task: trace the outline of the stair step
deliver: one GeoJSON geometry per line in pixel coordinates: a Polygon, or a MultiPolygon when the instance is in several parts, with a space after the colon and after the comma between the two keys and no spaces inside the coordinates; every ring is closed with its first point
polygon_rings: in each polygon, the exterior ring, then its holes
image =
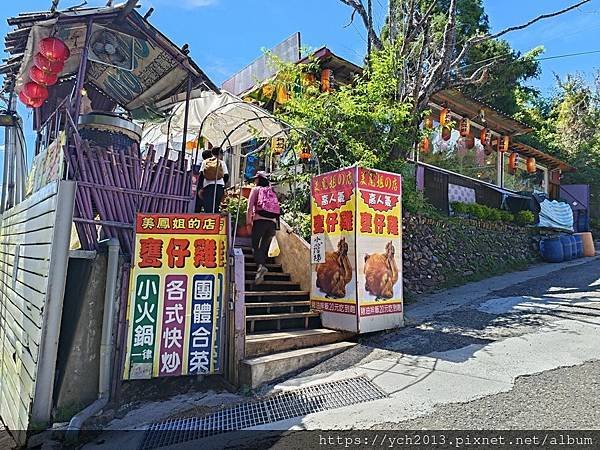
{"type": "Polygon", "coordinates": [[[253,389],[258,387],[263,384],[273,381],[284,376],[313,366],[333,356],[351,348],[357,344],[350,342],[339,342],[329,344],[277,353],[269,355],[246,359],[240,362],[240,380],[241,384],[246,385],[253,389]]]}
{"type": "MultiPolygon", "coordinates": [[[[282,272],[282,265],[280,264],[266,264],[267,267],[270,272],[282,272]]],[[[257,272],[255,271],[259,268],[257,264],[252,262],[246,262],[245,265],[245,269],[248,271],[252,271],[257,272]]]]}
{"type": "Polygon", "coordinates": [[[247,316],[246,319],[248,321],[254,321],[277,320],[282,320],[299,318],[303,318],[318,317],[321,313],[314,311],[309,311],[307,312],[281,313],[270,314],[254,315],[247,316]]]}
{"type": "MultiPolygon", "coordinates": [[[[270,280],[274,281],[278,280],[285,281],[291,281],[291,276],[289,273],[277,272],[267,272],[265,275],[265,280],[270,280]]],[[[257,272],[255,271],[245,271],[246,280],[254,280],[257,272]]]]}
{"type": "Polygon", "coordinates": [[[250,358],[260,356],[286,351],[293,350],[338,342],[348,339],[354,335],[351,333],[332,330],[324,328],[319,328],[315,329],[281,331],[256,334],[248,334],[246,338],[246,347],[245,345],[246,358],[250,358]]]}
{"type": "Polygon", "coordinates": [[[310,301],[276,301],[274,302],[263,302],[249,303],[245,303],[246,309],[264,308],[287,307],[298,307],[305,306],[310,307],[310,301]]]}
{"type": "Polygon", "coordinates": [[[310,292],[308,291],[246,291],[245,294],[246,297],[275,297],[280,296],[278,297],[297,296],[309,296],[310,292]]]}
{"type": "Polygon", "coordinates": [[[269,291],[275,291],[279,290],[284,289],[288,291],[300,291],[300,285],[292,281],[272,280],[266,280],[259,284],[256,284],[254,280],[245,280],[246,289],[249,291],[258,291],[262,292],[269,291]]]}

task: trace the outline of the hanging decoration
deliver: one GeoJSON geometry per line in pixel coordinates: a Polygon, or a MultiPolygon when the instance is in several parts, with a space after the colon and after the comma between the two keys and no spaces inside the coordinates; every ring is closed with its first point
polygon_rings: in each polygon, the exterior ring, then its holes
{"type": "Polygon", "coordinates": [[[24,91],[19,92],[19,100],[26,106],[30,108],[38,108],[42,106],[45,99],[43,98],[32,98],[27,95],[26,95],[24,91]]]}
{"type": "Polygon", "coordinates": [[[333,70],[329,69],[323,69],[321,73],[321,92],[332,92],[333,90],[334,77],[333,70]]]}
{"type": "Polygon", "coordinates": [[[510,171],[514,172],[517,170],[518,166],[518,153],[514,152],[512,152],[509,157],[508,162],[508,164],[510,171]]]}
{"type": "Polygon", "coordinates": [[[439,122],[442,127],[447,127],[449,124],[451,111],[447,108],[443,108],[440,113],[440,118],[439,122]]]}
{"type": "Polygon", "coordinates": [[[62,71],[64,67],[64,62],[60,61],[51,61],[43,55],[41,53],[37,53],[33,59],[34,65],[43,71],[49,73],[58,75],[62,71]]]}
{"type": "Polygon", "coordinates": [[[57,83],[58,79],[57,75],[49,72],[45,72],[36,66],[31,66],[29,71],[29,75],[30,79],[36,83],[41,85],[47,87],[51,86],[57,83]]]}
{"type": "Polygon", "coordinates": [[[423,123],[423,127],[424,129],[429,131],[433,129],[433,119],[429,113],[427,116],[425,116],[423,123]]]}
{"type": "Polygon", "coordinates": [[[527,158],[527,171],[529,174],[533,174],[536,173],[537,168],[536,165],[536,161],[534,157],[531,157],[527,158]]]}
{"type": "Polygon", "coordinates": [[[467,118],[462,118],[459,124],[459,130],[461,137],[465,137],[469,136],[471,128],[470,120],[467,118]]]}
{"type": "Polygon", "coordinates": [[[67,45],[61,40],[52,36],[47,38],[43,39],[39,42],[39,52],[44,56],[50,61],[55,62],[60,62],[64,63],[70,56],[70,51],[67,45]]]}
{"type": "Polygon", "coordinates": [[[498,152],[503,153],[507,152],[509,150],[510,144],[510,137],[506,135],[501,137],[497,140],[498,146],[498,152]]]}
{"type": "Polygon", "coordinates": [[[426,154],[429,153],[430,149],[430,141],[429,137],[424,137],[421,142],[420,145],[422,153],[426,154]]]}
{"type": "Polygon", "coordinates": [[[48,99],[48,92],[47,88],[37,83],[33,82],[29,82],[24,85],[22,91],[26,96],[32,99],[38,99],[43,98],[43,100],[48,99]]]}
{"type": "Polygon", "coordinates": [[[300,159],[305,162],[306,162],[311,159],[311,153],[308,147],[303,147],[300,153],[300,159]]]}

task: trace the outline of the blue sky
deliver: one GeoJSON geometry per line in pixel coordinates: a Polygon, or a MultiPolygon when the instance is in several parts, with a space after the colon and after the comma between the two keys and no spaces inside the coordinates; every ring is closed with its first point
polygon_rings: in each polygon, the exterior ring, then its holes
{"type": "MultiPolygon", "coordinates": [[[[337,0],[141,0],[143,14],[151,7],[156,9],[150,21],[178,44],[189,43],[192,56],[214,81],[218,84],[259,56],[262,48],[272,47],[296,31],[302,32],[302,45],[314,48],[326,45],[338,55],[360,64],[365,50],[365,33],[360,20],[345,28],[350,16],[350,9],[337,0]]],[[[585,51],[600,50],[600,0],[593,0],[581,9],[535,25],[523,31],[512,33],[505,36],[516,49],[523,52],[542,44],[546,49],[545,57],[585,51]]],[[[525,21],[541,13],[556,10],[571,4],[574,0],[484,0],[492,28],[496,30],[525,21]]],[[[563,76],[567,73],[579,71],[590,76],[600,65],[600,54],[543,61],[543,75],[532,83],[544,92],[550,92],[554,83],[553,72],[563,76]]],[[[0,4],[0,32],[3,36],[8,30],[5,19],[20,12],[48,9],[52,0],[2,0],[0,4]]],[[[384,19],[387,0],[374,0],[376,23],[380,25],[384,19]]],[[[60,8],[81,4],[81,0],[61,0],[60,8]]],[[[106,4],[106,0],[88,0],[88,5],[97,6],[106,4]]],[[[26,121],[30,114],[23,111],[26,121]]]]}

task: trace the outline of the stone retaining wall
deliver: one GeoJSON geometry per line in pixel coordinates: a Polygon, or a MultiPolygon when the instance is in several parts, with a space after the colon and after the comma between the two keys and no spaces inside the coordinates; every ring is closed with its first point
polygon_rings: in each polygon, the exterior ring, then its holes
{"type": "Polygon", "coordinates": [[[519,269],[539,260],[539,240],[551,233],[504,223],[461,218],[448,218],[436,219],[419,216],[405,215],[403,222],[403,265],[404,289],[406,294],[420,294],[519,269]]]}

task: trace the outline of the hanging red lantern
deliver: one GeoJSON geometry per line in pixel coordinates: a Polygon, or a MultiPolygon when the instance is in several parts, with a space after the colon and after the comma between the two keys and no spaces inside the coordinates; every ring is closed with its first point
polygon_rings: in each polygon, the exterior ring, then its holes
{"type": "Polygon", "coordinates": [[[36,66],[43,71],[54,74],[60,74],[64,67],[64,62],[58,61],[51,61],[43,55],[41,53],[37,53],[33,59],[35,67],[36,66]]]}
{"type": "Polygon", "coordinates": [[[324,92],[332,92],[333,88],[333,70],[329,69],[323,69],[321,73],[321,91],[324,92]]]}
{"type": "Polygon", "coordinates": [[[24,85],[22,90],[26,96],[32,99],[38,99],[42,98],[45,100],[48,96],[48,92],[47,88],[37,83],[33,82],[29,82],[24,85]]]}
{"type": "Polygon", "coordinates": [[[424,137],[422,141],[421,142],[421,150],[423,154],[429,153],[430,149],[430,141],[429,137],[424,137]]]}
{"type": "Polygon", "coordinates": [[[510,137],[508,136],[504,136],[500,138],[499,138],[497,142],[498,147],[498,152],[499,152],[503,153],[508,151],[510,146],[510,137]]]}
{"type": "Polygon", "coordinates": [[[451,131],[449,128],[445,127],[441,129],[443,130],[442,131],[441,135],[443,140],[445,141],[449,141],[451,138],[451,131]]]}
{"type": "Polygon", "coordinates": [[[442,127],[446,127],[449,123],[450,119],[450,110],[447,108],[443,108],[440,113],[440,118],[439,122],[442,127]]]}
{"type": "Polygon", "coordinates": [[[55,62],[65,62],[70,56],[70,51],[67,45],[61,40],[52,36],[47,38],[43,39],[39,42],[39,52],[44,56],[50,61],[55,62]]]}
{"type": "Polygon", "coordinates": [[[37,98],[39,99],[29,97],[23,90],[19,93],[19,97],[20,101],[28,107],[33,108],[37,108],[41,107],[45,99],[41,98],[37,98]]]}
{"type": "Polygon", "coordinates": [[[468,118],[462,118],[459,124],[459,129],[461,137],[467,137],[470,133],[471,126],[470,121],[468,118]]]}
{"type": "Polygon", "coordinates": [[[433,128],[433,118],[428,114],[424,119],[423,124],[423,128],[426,130],[432,130],[433,128]]]}
{"type": "Polygon", "coordinates": [[[56,84],[58,78],[56,74],[45,72],[36,66],[31,66],[29,71],[29,75],[32,81],[36,82],[36,83],[47,87],[56,84]]]}
{"type": "Polygon", "coordinates": [[[532,174],[536,173],[537,168],[536,165],[536,161],[534,157],[531,157],[527,158],[527,169],[528,173],[532,174]]]}
{"type": "Polygon", "coordinates": [[[508,161],[508,165],[510,170],[514,172],[515,171],[517,170],[518,164],[518,153],[514,152],[510,154],[508,161]]]}
{"type": "Polygon", "coordinates": [[[305,147],[305,148],[302,149],[300,155],[300,159],[303,161],[308,161],[311,157],[312,156],[309,149],[305,147]]]}

